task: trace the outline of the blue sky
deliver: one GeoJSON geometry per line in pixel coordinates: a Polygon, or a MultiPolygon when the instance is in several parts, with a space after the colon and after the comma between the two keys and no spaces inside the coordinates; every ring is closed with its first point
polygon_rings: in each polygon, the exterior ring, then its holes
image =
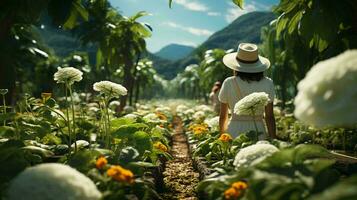
{"type": "Polygon", "coordinates": [[[231,0],[173,0],[173,5],[171,10],[168,6],[168,0],[110,0],[112,6],[118,9],[120,13],[126,16],[130,16],[140,11],[146,11],[152,14],[151,16],[145,16],[139,21],[148,23],[154,28],[152,37],[147,40],[147,48],[152,52],[156,52],[164,46],[173,43],[195,46],[199,45],[215,32],[223,28],[239,16],[248,12],[266,10],[270,10],[272,5],[278,4],[279,0],[245,0],[244,11],[231,3],[231,0]]]}

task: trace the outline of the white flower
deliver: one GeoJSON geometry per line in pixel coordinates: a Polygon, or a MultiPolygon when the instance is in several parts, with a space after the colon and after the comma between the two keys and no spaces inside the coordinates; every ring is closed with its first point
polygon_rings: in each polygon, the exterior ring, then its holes
{"type": "Polygon", "coordinates": [[[146,115],[142,118],[147,122],[159,123],[160,121],[159,117],[155,114],[154,113],[150,113],[146,115]]]}
{"type": "Polygon", "coordinates": [[[124,118],[136,120],[138,117],[138,115],[130,113],[131,114],[127,114],[124,116],[122,117],[124,118]]]}
{"type": "Polygon", "coordinates": [[[171,108],[169,107],[161,106],[155,109],[156,112],[167,113],[171,113],[171,108]]]}
{"type": "Polygon", "coordinates": [[[198,112],[194,113],[193,118],[197,120],[199,120],[205,118],[206,115],[204,111],[196,111],[198,112]]]}
{"type": "Polygon", "coordinates": [[[120,104],[120,102],[118,101],[111,101],[109,104],[109,108],[113,110],[115,110],[120,104]]]}
{"type": "Polygon", "coordinates": [[[294,115],[302,122],[319,128],[326,127],[347,127],[357,125],[357,50],[349,50],[337,56],[324,61],[322,61],[313,66],[304,79],[298,83],[298,88],[299,92],[294,101],[295,107],[294,115]]]}
{"type": "Polygon", "coordinates": [[[214,130],[218,130],[219,128],[219,116],[215,116],[217,117],[214,117],[210,119],[206,119],[205,122],[208,126],[214,130]]]}
{"type": "Polygon", "coordinates": [[[176,113],[184,113],[187,109],[188,111],[188,107],[184,105],[178,105],[176,108],[176,113]]]}
{"type": "Polygon", "coordinates": [[[237,102],[234,107],[234,113],[238,115],[251,115],[255,114],[256,115],[263,114],[264,110],[264,107],[268,104],[269,100],[268,94],[267,94],[264,92],[256,92],[246,96],[237,102]]]}
{"type": "Polygon", "coordinates": [[[185,115],[189,115],[190,116],[194,114],[196,112],[192,109],[189,109],[184,112],[185,115]]]}
{"type": "Polygon", "coordinates": [[[127,89],[121,85],[110,81],[101,81],[93,84],[93,88],[94,90],[111,97],[118,97],[127,95],[127,89]]]}
{"type": "Polygon", "coordinates": [[[81,56],[77,55],[73,55],[73,59],[78,62],[82,62],[82,60],[83,60],[81,56]]]}
{"type": "Polygon", "coordinates": [[[8,200],[25,200],[30,198],[33,199],[61,200],[68,199],[78,199],[99,200],[102,196],[96,187],[96,185],[87,177],[73,168],[63,164],[51,163],[41,164],[26,169],[13,179],[8,190],[8,200]]]}
{"type": "Polygon", "coordinates": [[[127,113],[131,113],[135,111],[135,108],[131,106],[125,106],[124,108],[124,112],[127,113]]]}
{"type": "Polygon", "coordinates": [[[252,166],[257,164],[266,158],[279,150],[278,148],[270,144],[262,143],[258,143],[241,149],[235,157],[234,163],[233,164],[236,168],[247,167],[252,166]]]}
{"type": "Polygon", "coordinates": [[[196,106],[195,109],[197,111],[202,111],[206,113],[213,112],[212,108],[210,106],[204,105],[198,105],[200,106],[196,106]]]}
{"type": "Polygon", "coordinates": [[[54,74],[54,80],[58,83],[65,83],[69,85],[71,85],[75,82],[78,82],[82,80],[82,77],[83,73],[79,70],[75,68],[71,67],[63,67],[65,68],[58,67],[58,71],[54,74]]]}

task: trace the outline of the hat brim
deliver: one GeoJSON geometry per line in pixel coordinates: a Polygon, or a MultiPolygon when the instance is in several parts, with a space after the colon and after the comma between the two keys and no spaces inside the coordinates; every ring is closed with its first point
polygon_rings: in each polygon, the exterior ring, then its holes
{"type": "Polygon", "coordinates": [[[249,73],[255,73],[262,72],[266,70],[270,67],[270,60],[262,56],[259,56],[258,62],[250,64],[239,62],[236,58],[237,52],[233,52],[233,53],[226,54],[223,58],[223,62],[227,67],[232,69],[236,71],[244,72],[249,73]]]}

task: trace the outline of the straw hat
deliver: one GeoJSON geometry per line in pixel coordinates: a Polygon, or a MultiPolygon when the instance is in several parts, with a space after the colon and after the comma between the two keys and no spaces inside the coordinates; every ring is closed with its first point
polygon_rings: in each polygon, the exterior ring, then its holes
{"type": "Polygon", "coordinates": [[[237,52],[230,53],[225,55],[223,59],[223,62],[227,67],[239,72],[254,73],[262,72],[264,71],[270,67],[270,61],[266,58],[258,55],[258,46],[254,44],[248,43],[242,43],[240,44],[239,44],[237,52]]]}

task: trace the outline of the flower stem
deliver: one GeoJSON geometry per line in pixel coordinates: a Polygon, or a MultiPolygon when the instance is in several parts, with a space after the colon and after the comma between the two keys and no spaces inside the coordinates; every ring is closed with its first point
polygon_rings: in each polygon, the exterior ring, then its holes
{"type": "Polygon", "coordinates": [[[110,118],[108,108],[109,110],[108,105],[109,101],[108,100],[105,96],[104,99],[104,103],[105,115],[106,115],[104,119],[104,120],[106,124],[106,131],[105,129],[106,135],[106,148],[110,149],[110,118]]]}
{"type": "Polygon", "coordinates": [[[73,124],[72,128],[73,132],[73,136],[75,147],[75,154],[77,151],[77,145],[76,140],[77,142],[75,127],[75,113],[74,106],[73,95],[71,86],[69,86],[69,89],[71,102],[72,116],[73,124]]]}
{"type": "MultiPolygon", "coordinates": [[[[66,115],[67,121],[68,131],[69,137],[68,142],[68,146],[69,156],[71,153],[71,135],[72,137],[71,132],[71,126],[69,116],[69,110],[68,105],[67,105],[66,106],[66,115]]],[[[68,89],[68,85],[66,82],[65,87],[65,96],[66,104],[69,104],[68,103],[68,94],[67,87],[68,89]]]]}
{"type": "MultiPolygon", "coordinates": [[[[5,96],[3,93],[2,97],[3,95],[3,113],[6,114],[6,107],[5,96]]],[[[6,120],[4,120],[4,127],[6,124],[6,120]]]]}
{"type": "Polygon", "coordinates": [[[253,113],[252,117],[254,125],[256,132],[256,140],[258,141],[259,140],[258,135],[258,130],[255,119],[255,112],[253,108],[252,110],[252,115],[253,113]]]}

